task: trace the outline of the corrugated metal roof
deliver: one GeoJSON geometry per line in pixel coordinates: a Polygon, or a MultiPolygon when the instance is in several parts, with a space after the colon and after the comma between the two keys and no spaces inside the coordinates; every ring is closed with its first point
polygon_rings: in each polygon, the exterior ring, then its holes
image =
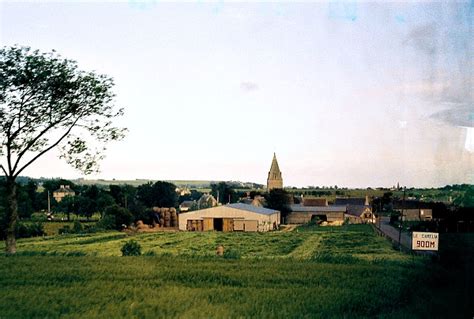
{"type": "Polygon", "coordinates": [[[233,203],[235,204],[230,204],[226,205],[226,206],[237,209],[248,211],[260,214],[267,215],[271,215],[277,213],[278,213],[278,211],[261,207],[257,207],[252,205],[241,203],[233,203]]]}
{"type": "Polygon", "coordinates": [[[308,206],[294,205],[290,205],[291,210],[294,212],[345,212],[346,210],[346,206],[308,206]]]}

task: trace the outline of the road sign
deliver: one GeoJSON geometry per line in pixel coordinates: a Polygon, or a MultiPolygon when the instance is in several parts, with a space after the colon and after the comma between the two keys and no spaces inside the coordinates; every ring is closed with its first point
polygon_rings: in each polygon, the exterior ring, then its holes
{"type": "Polygon", "coordinates": [[[412,249],[415,250],[424,250],[437,251],[438,249],[439,237],[439,233],[423,232],[413,232],[412,235],[412,249]]]}

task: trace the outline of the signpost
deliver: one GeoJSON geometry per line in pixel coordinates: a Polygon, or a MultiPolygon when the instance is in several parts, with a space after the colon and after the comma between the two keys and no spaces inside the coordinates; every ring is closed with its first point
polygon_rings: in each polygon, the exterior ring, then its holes
{"type": "Polygon", "coordinates": [[[437,251],[438,251],[439,239],[439,233],[423,232],[413,232],[412,235],[412,249],[414,250],[437,251]]]}

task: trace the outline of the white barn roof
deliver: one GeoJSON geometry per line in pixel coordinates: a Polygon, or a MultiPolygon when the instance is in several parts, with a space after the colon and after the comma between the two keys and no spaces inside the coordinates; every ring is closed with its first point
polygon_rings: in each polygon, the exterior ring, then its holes
{"type": "Polygon", "coordinates": [[[279,211],[265,208],[261,207],[257,207],[252,205],[241,203],[236,203],[232,204],[229,204],[225,206],[230,207],[236,209],[243,210],[259,214],[266,215],[270,215],[274,214],[279,213],[279,211]]]}

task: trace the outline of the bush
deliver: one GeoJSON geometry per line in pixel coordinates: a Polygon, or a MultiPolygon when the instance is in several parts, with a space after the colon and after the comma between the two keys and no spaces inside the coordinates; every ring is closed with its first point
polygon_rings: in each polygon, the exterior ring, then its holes
{"type": "Polygon", "coordinates": [[[153,251],[150,250],[146,252],[145,251],[144,256],[156,256],[156,253],[153,251]]]}
{"type": "Polygon", "coordinates": [[[141,247],[139,243],[134,240],[129,240],[131,241],[127,241],[121,248],[122,256],[140,256],[141,254],[141,247]]]}
{"type": "Polygon", "coordinates": [[[30,217],[31,220],[34,221],[46,221],[47,219],[46,215],[44,213],[38,212],[37,213],[33,213],[30,217]]]}
{"type": "Polygon", "coordinates": [[[97,229],[104,230],[110,230],[115,229],[115,217],[110,215],[106,215],[98,221],[95,226],[97,229]]]}
{"type": "Polygon", "coordinates": [[[39,222],[35,222],[37,223],[28,224],[18,223],[17,225],[16,232],[17,238],[25,238],[36,237],[45,235],[43,224],[39,222]]]}
{"type": "Polygon", "coordinates": [[[70,226],[69,225],[65,225],[65,226],[59,229],[58,232],[60,234],[69,234],[73,233],[73,232],[70,226]]]}
{"type": "Polygon", "coordinates": [[[82,224],[78,221],[74,221],[72,232],[76,234],[81,233],[83,232],[83,228],[82,224]]]}

